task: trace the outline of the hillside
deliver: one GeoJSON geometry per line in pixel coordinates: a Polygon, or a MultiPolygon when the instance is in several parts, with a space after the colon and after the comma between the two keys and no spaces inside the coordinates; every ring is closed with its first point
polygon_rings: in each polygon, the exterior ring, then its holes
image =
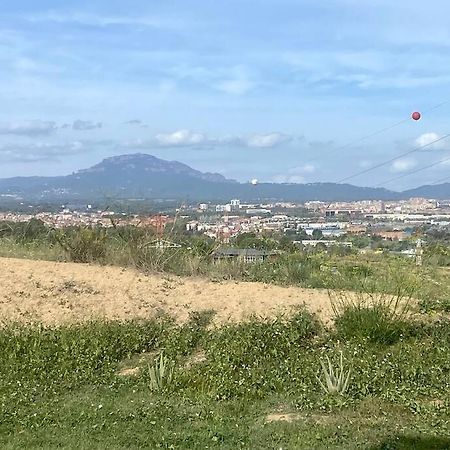
{"type": "Polygon", "coordinates": [[[203,173],[177,161],[166,161],[147,154],[132,154],[107,158],[91,167],[66,176],[48,177],[20,177],[0,179],[0,195],[20,199],[49,202],[90,201],[109,199],[129,199],[133,198],[150,199],[215,200],[228,200],[234,197],[248,201],[265,200],[305,201],[310,200],[333,201],[381,200],[393,200],[421,196],[443,199],[450,198],[450,183],[432,186],[424,186],[401,193],[381,188],[360,187],[348,184],[324,183],[297,184],[291,183],[262,183],[255,185],[248,183],[239,183],[216,173],[203,173]]]}
{"type": "Polygon", "coordinates": [[[450,183],[442,183],[444,184],[430,185],[426,185],[413,189],[403,192],[403,195],[409,197],[420,197],[442,199],[450,199],[450,183]]]}

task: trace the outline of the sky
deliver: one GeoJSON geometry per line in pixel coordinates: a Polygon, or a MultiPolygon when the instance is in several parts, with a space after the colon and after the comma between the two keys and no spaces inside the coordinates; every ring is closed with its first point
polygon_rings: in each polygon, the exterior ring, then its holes
{"type": "Polygon", "coordinates": [[[449,133],[450,101],[450,3],[446,0],[373,0],[369,2],[358,0],[126,0],[3,0],[0,15],[0,177],[40,175],[63,175],[91,166],[110,156],[132,153],[148,153],[167,160],[177,160],[203,171],[217,172],[243,182],[256,178],[268,182],[334,182],[346,179],[352,184],[400,189],[434,183],[450,175],[450,138],[432,143],[449,133]],[[421,121],[408,120],[412,110],[423,112],[421,121]],[[393,160],[375,170],[367,170],[388,160],[393,160]]]}

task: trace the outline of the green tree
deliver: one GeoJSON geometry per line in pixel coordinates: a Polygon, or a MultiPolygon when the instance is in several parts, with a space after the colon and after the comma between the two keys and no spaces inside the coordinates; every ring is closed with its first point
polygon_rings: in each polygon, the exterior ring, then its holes
{"type": "Polygon", "coordinates": [[[319,229],[314,229],[312,235],[313,239],[319,240],[323,239],[323,234],[321,230],[319,229]]]}

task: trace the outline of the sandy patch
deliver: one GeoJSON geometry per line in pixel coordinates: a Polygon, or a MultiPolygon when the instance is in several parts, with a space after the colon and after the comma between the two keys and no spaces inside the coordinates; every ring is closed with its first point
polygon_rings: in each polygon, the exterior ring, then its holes
{"type": "Polygon", "coordinates": [[[232,281],[214,282],[205,279],[158,275],[147,276],[132,269],[82,264],[0,258],[0,318],[23,322],[38,321],[48,324],[56,324],[102,318],[114,320],[154,318],[163,313],[171,314],[180,323],[187,320],[190,311],[213,310],[217,312],[213,319],[215,323],[243,320],[253,314],[269,318],[279,313],[289,313],[302,304],[327,322],[333,314],[327,290],[304,289],[296,287],[282,287],[260,283],[236,282],[232,281]]]}
{"type": "Polygon", "coordinates": [[[185,368],[187,368],[188,369],[197,364],[201,364],[207,360],[206,352],[202,350],[198,350],[191,355],[189,357],[185,364],[185,368]]]}
{"type": "Polygon", "coordinates": [[[302,417],[298,414],[292,413],[283,413],[285,414],[278,413],[275,413],[267,415],[266,420],[267,423],[280,422],[288,422],[290,423],[300,419],[302,417]]]}
{"type": "Polygon", "coordinates": [[[138,367],[135,367],[131,368],[126,368],[122,369],[117,372],[117,375],[124,377],[128,377],[137,376],[139,373],[140,372],[140,368],[138,367]]]}

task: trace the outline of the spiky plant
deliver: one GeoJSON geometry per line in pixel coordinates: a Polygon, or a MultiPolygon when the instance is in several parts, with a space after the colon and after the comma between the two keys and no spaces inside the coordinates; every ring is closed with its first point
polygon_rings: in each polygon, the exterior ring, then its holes
{"type": "Polygon", "coordinates": [[[153,365],[149,366],[149,374],[150,378],[149,382],[149,386],[152,391],[160,391],[162,390],[171,384],[173,377],[173,372],[174,370],[173,363],[161,352],[157,360],[153,365]]]}
{"type": "Polygon", "coordinates": [[[328,356],[326,356],[327,364],[321,359],[320,362],[324,378],[324,383],[317,375],[317,380],[319,381],[320,385],[326,393],[331,394],[336,394],[343,395],[346,391],[348,387],[350,377],[351,369],[345,370],[344,368],[343,355],[340,351],[340,356],[339,365],[335,370],[328,356]]]}

